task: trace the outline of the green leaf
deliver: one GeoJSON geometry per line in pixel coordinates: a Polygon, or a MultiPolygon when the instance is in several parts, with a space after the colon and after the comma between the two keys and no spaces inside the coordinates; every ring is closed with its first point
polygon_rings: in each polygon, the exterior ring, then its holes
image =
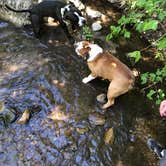
{"type": "Polygon", "coordinates": [[[130,38],[131,33],[129,31],[125,31],[124,36],[126,38],[130,38]]]}
{"type": "Polygon", "coordinates": [[[106,37],[106,41],[108,41],[112,39],[113,37],[112,33],[108,34],[106,37]]]}
{"type": "Polygon", "coordinates": [[[160,52],[157,52],[155,56],[155,59],[158,59],[162,57],[164,55],[160,52]]]}
{"type": "Polygon", "coordinates": [[[117,26],[111,26],[110,28],[112,32],[113,36],[117,37],[119,34],[121,30],[121,27],[119,26],[115,27],[117,26]]]}
{"type": "Polygon", "coordinates": [[[162,77],[158,76],[156,77],[156,81],[161,82],[162,82],[163,78],[162,80],[162,77]]]}
{"type": "Polygon", "coordinates": [[[155,103],[157,104],[155,105],[160,105],[161,101],[162,100],[158,98],[155,103]]]}
{"type": "Polygon", "coordinates": [[[143,73],[145,74],[141,74],[141,84],[146,84],[147,83],[148,73],[143,73]]]}
{"type": "Polygon", "coordinates": [[[141,55],[140,51],[135,51],[128,54],[129,57],[134,58],[136,64],[141,58],[141,55]]]}
{"type": "Polygon", "coordinates": [[[166,37],[165,37],[159,41],[157,47],[158,45],[159,50],[160,49],[166,48],[166,37]]]}
{"type": "Polygon", "coordinates": [[[156,75],[154,73],[150,73],[149,75],[150,79],[151,82],[155,81],[156,75]]]}
{"type": "Polygon", "coordinates": [[[139,8],[143,8],[145,6],[146,2],[146,0],[137,0],[137,2],[136,6],[141,7],[139,8]]]}
{"type": "Polygon", "coordinates": [[[156,93],[154,90],[150,90],[148,94],[147,93],[147,97],[149,100],[153,100],[152,96],[156,93]]]}
{"type": "Polygon", "coordinates": [[[145,21],[143,30],[145,31],[148,30],[156,30],[158,27],[158,21],[156,20],[147,20],[149,21],[145,21]]]}
{"type": "Polygon", "coordinates": [[[161,11],[158,15],[158,17],[162,22],[166,16],[166,11],[161,11]]]}
{"type": "Polygon", "coordinates": [[[156,20],[146,20],[143,22],[139,22],[141,23],[136,24],[136,30],[140,31],[138,32],[143,32],[149,30],[156,30],[158,27],[158,21],[156,20]]]}

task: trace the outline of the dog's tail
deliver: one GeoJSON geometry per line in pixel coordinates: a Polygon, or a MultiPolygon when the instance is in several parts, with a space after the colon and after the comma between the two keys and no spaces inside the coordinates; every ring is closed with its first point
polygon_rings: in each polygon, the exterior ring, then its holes
{"type": "Polygon", "coordinates": [[[29,9],[17,10],[12,8],[6,4],[5,3],[5,7],[10,10],[14,12],[22,13],[23,12],[29,12],[30,14],[30,10],[29,9]]]}

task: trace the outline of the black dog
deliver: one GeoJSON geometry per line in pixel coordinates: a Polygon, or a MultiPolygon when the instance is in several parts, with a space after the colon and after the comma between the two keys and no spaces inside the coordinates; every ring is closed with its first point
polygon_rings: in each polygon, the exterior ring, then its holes
{"type": "Polygon", "coordinates": [[[30,14],[30,19],[32,26],[34,32],[36,37],[40,37],[39,36],[41,33],[41,29],[44,22],[44,17],[51,17],[58,21],[63,28],[63,29],[69,40],[72,44],[74,43],[74,39],[73,38],[69,33],[66,23],[69,21],[70,21],[73,30],[84,25],[86,20],[82,15],[80,11],[76,8],[74,4],[70,2],[69,4],[59,1],[58,1],[47,0],[35,5],[30,9],[17,10],[12,8],[7,5],[5,5],[7,9],[8,9],[15,12],[29,12],[30,14]]]}

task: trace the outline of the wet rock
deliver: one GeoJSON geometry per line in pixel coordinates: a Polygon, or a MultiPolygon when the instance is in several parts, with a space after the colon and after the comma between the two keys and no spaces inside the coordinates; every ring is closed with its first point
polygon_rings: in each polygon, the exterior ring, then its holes
{"type": "Polygon", "coordinates": [[[99,23],[101,22],[96,22],[92,24],[92,30],[95,31],[100,31],[102,28],[101,24],[99,23]]]}
{"type": "Polygon", "coordinates": [[[98,95],[96,98],[99,103],[104,104],[106,101],[106,94],[102,93],[103,94],[98,95]]]}
{"type": "Polygon", "coordinates": [[[79,134],[83,134],[87,132],[89,129],[88,127],[81,125],[80,126],[76,128],[76,130],[79,134]]]}
{"type": "Polygon", "coordinates": [[[1,101],[0,106],[0,121],[2,124],[2,125],[6,126],[10,123],[14,122],[15,121],[17,117],[16,116],[16,111],[11,108],[6,107],[3,101],[2,103],[1,101]]]}
{"type": "Polygon", "coordinates": [[[108,0],[108,2],[115,4],[116,4],[117,7],[120,8],[124,7],[127,3],[127,0],[108,0]]]}
{"type": "Polygon", "coordinates": [[[105,142],[106,143],[112,145],[114,141],[115,138],[114,133],[113,127],[111,128],[110,128],[106,131],[104,140],[105,142]]]}
{"type": "Polygon", "coordinates": [[[20,119],[19,119],[17,123],[20,124],[26,124],[28,121],[30,117],[30,111],[29,110],[25,110],[22,115],[20,119]]]}
{"type": "Polygon", "coordinates": [[[120,160],[118,160],[115,165],[116,166],[123,166],[123,162],[120,160]]]}
{"type": "Polygon", "coordinates": [[[82,121],[76,124],[76,130],[79,134],[83,134],[87,132],[89,129],[89,123],[85,121],[82,121]]]}
{"type": "Polygon", "coordinates": [[[86,10],[87,15],[92,18],[98,18],[102,16],[102,13],[98,11],[94,10],[90,9],[92,8],[87,7],[86,10]]]}
{"type": "Polygon", "coordinates": [[[90,123],[90,124],[95,125],[104,125],[106,120],[105,121],[105,116],[98,113],[94,113],[96,112],[92,113],[91,113],[88,118],[90,123]]]}
{"type": "Polygon", "coordinates": [[[28,18],[29,17],[29,13],[25,12],[26,13],[18,13],[10,11],[5,8],[5,4],[7,4],[11,6],[16,9],[25,9],[29,8],[32,4],[32,0],[26,0],[22,1],[18,0],[1,0],[0,3],[0,18],[4,20],[9,21],[16,25],[16,26],[20,26],[28,24],[30,24],[30,22],[28,18]]]}
{"type": "Polygon", "coordinates": [[[79,134],[83,134],[88,131],[88,128],[84,127],[82,128],[76,128],[76,130],[79,134]]]}
{"type": "Polygon", "coordinates": [[[60,111],[60,106],[55,106],[55,107],[52,112],[52,113],[48,115],[48,119],[49,118],[53,120],[60,120],[64,121],[68,120],[69,116],[68,115],[64,115],[66,114],[60,111]]]}
{"type": "Polygon", "coordinates": [[[79,0],[67,0],[69,1],[73,3],[74,3],[75,6],[80,10],[81,10],[85,9],[85,5],[79,0]]]}

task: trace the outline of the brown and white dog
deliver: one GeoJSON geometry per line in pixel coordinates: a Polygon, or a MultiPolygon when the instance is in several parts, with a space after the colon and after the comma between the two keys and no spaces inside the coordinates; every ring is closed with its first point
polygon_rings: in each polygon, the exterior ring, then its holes
{"type": "Polygon", "coordinates": [[[82,41],[75,44],[75,49],[76,53],[84,58],[88,57],[87,61],[89,68],[91,72],[88,77],[86,77],[81,81],[86,84],[97,77],[101,77],[110,81],[107,94],[107,103],[104,104],[102,108],[105,109],[113,105],[114,103],[115,98],[127,92],[131,89],[132,89],[135,79],[135,78],[131,70],[124,64],[110,53],[107,51],[103,51],[103,50],[99,45],[91,43],[87,41],[82,41]]]}

